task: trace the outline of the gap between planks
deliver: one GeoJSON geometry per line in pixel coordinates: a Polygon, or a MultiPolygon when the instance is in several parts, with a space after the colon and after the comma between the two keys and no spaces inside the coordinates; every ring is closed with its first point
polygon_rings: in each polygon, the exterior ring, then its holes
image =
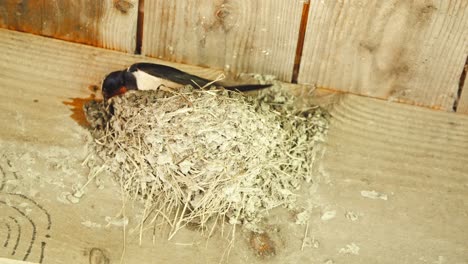
{"type": "Polygon", "coordinates": [[[143,36],[144,16],[144,4],[145,0],[138,0],[138,11],[137,22],[136,39],[136,43],[135,54],[141,54],[142,45],[143,41],[143,36]]]}
{"type": "Polygon", "coordinates": [[[461,73],[459,81],[459,88],[457,94],[457,98],[454,103],[453,107],[453,111],[460,113],[468,114],[468,93],[467,89],[468,84],[466,80],[466,78],[468,70],[468,55],[464,66],[461,73]]]}
{"type": "Polygon", "coordinates": [[[297,44],[294,63],[293,68],[293,72],[292,76],[291,83],[298,83],[298,77],[300,69],[300,66],[302,58],[304,43],[305,36],[307,29],[309,13],[310,5],[310,1],[305,1],[303,4],[303,9],[302,13],[298,39],[297,44]]]}

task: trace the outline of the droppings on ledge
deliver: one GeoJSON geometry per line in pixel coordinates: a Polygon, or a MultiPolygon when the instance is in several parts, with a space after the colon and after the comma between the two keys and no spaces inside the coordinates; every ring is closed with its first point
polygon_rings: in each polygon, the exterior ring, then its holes
{"type": "Polygon", "coordinates": [[[254,253],[258,256],[263,258],[267,257],[271,257],[275,255],[276,254],[276,250],[274,242],[272,241],[267,233],[261,233],[251,232],[249,240],[249,244],[254,253]]]}

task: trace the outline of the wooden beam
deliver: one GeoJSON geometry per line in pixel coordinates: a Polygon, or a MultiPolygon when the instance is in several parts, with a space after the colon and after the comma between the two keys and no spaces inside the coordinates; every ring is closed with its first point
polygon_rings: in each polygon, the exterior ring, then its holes
{"type": "Polygon", "coordinates": [[[341,99],[337,100],[331,113],[333,117],[323,161],[318,168],[321,181],[330,183],[321,188],[317,194],[329,207],[320,212],[336,210],[337,217],[324,223],[312,225],[311,235],[313,232],[319,241],[325,238],[326,243],[320,250],[323,255],[327,255],[337,263],[413,263],[425,260],[429,262],[462,262],[467,258],[465,230],[468,226],[467,216],[454,217],[467,209],[468,158],[466,154],[468,146],[468,117],[400,104],[343,94],[341,99]],[[360,248],[357,254],[353,249],[360,248]]]}
{"type": "Polygon", "coordinates": [[[2,2],[0,9],[0,27],[71,41],[82,43],[114,50],[118,50],[133,53],[136,46],[136,37],[138,4],[138,0],[114,0],[94,1],[90,0],[74,1],[23,1],[7,0],[2,2]]]}
{"type": "Polygon", "coordinates": [[[144,55],[160,58],[168,61],[184,63],[219,69],[234,73],[256,73],[276,75],[281,81],[291,81],[302,10],[302,1],[273,1],[267,0],[251,1],[247,0],[235,1],[219,1],[205,0],[189,1],[179,0],[175,1],[153,0],[145,0],[143,44],[142,51],[144,55]]]}
{"type": "MultiPolygon", "coordinates": [[[[141,204],[130,202],[122,213],[121,190],[109,177],[102,177],[102,190],[92,180],[79,202],[67,195],[87,181],[89,170],[81,165],[87,153],[85,146],[90,134],[70,118],[71,110],[61,102],[73,98],[89,96],[88,85],[98,84],[104,74],[139,60],[153,61],[157,60],[0,29],[0,49],[4,51],[0,60],[0,226],[0,257],[40,263],[119,263],[122,258],[125,263],[186,263],[219,263],[229,242],[217,234],[205,241],[198,231],[184,229],[170,242],[158,226],[154,236],[151,228],[143,234],[141,246],[136,226],[140,220],[141,204]],[[124,240],[121,214],[129,220],[124,240]]],[[[277,255],[270,259],[274,263],[305,263],[313,259],[320,263],[331,260],[335,263],[397,263],[438,262],[463,263],[468,257],[466,242],[468,195],[466,191],[468,180],[468,117],[350,95],[326,95],[333,116],[323,157],[316,165],[316,183],[312,186],[304,185],[298,193],[304,208],[310,206],[308,234],[313,243],[301,250],[305,227],[293,223],[294,214],[285,210],[274,210],[269,218],[270,234],[277,244],[277,255]],[[323,213],[335,211],[335,217],[322,220],[323,213]]],[[[265,263],[249,249],[249,233],[239,232],[228,263],[265,263]]],[[[187,71],[207,77],[220,72],[191,66],[171,64],[187,71]]]]}
{"type": "Polygon", "coordinates": [[[389,1],[366,0],[362,1],[311,1],[309,20],[305,41],[304,51],[298,83],[312,83],[318,86],[363,95],[451,111],[457,94],[460,69],[463,67],[468,49],[466,38],[468,34],[468,2],[463,0],[409,1],[393,0],[389,1]]]}

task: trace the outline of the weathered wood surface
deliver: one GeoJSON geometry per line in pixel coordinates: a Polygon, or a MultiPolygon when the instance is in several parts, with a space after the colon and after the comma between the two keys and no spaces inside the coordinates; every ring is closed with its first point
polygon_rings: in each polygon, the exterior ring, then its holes
{"type": "Polygon", "coordinates": [[[354,243],[360,248],[359,255],[335,263],[465,263],[468,258],[467,239],[465,230],[468,226],[468,216],[465,212],[468,208],[468,156],[466,150],[468,146],[468,117],[400,104],[354,96],[345,96],[334,104],[332,112],[333,118],[325,156],[322,165],[322,177],[330,179],[332,184],[319,191],[323,199],[330,203],[331,209],[336,209],[339,215],[344,215],[348,212],[353,212],[359,218],[355,221],[331,221],[325,229],[317,228],[316,236],[330,238],[324,249],[334,250],[337,244],[345,243],[349,244],[354,243]],[[362,195],[362,191],[378,192],[377,199],[368,198],[362,195]]]}
{"type": "MultiPolygon", "coordinates": [[[[466,234],[468,227],[468,117],[350,95],[329,95],[327,99],[333,118],[323,158],[317,165],[318,182],[312,190],[304,186],[302,196],[314,207],[310,214],[308,234],[318,242],[317,247],[301,248],[305,227],[293,224],[289,213],[273,213],[269,223],[279,238],[276,256],[268,259],[268,263],[324,263],[328,260],[339,263],[464,263],[468,257],[466,234]],[[377,200],[361,196],[361,191],[375,191],[383,195],[377,200]],[[336,216],[328,221],[321,220],[321,215],[328,211],[336,211],[336,216]],[[352,250],[346,250],[348,244],[352,250]]],[[[81,165],[86,153],[87,131],[76,124],[69,116],[71,111],[61,102],[69,98],[89,96],[88,85],[98,84],[103,74],[137,60],[156,61],[136,56],[14,32],[0,30],[0,49],[5,51],[0,60],[0,181],[0,258],[49,263],[108,263],[120,263],[123,246],[122,228],[110,219],[120,213],[122,204],[119,188],[108,179],[103,179],[105,188],[101,191],[92,183],[78,204],[68,203],[63,194],[71,191],[74,185],[85,182],[88,170],[81,165]]],[[[151,234],[143,236],[143,245],[138,245],[138,234],[129,232],[137,221],[139,204],[127,206],[125,214],[129,218],[124,258],[124,263],[218,263],[227,242],[216,236],[207,242],[201,239],[197,231],[183,230],[170,242],[157,232],[154,242],[151,234]]],[[[240,232],[228,263],[265,263],[248,249],[248,235],[240,232]]],[[[185,70],[208,77],[219,73],[209,70],[179,65],[185,70]]]]}
{"type": "Polygon", "coordinates": [[[245,0],[239,1],[203,0],[189,1],[179,0],[175,1],[155,0],[145,0],[144,27],[142,51],[144,55],[160,58],[168,61],[184,63],[225,70],[234,73],[259,73],[276,75],[281,81],[291,81],[302,9],[301,1],[262,0],[256,1],[245,0]]]}
{"type": "Polygon", "coordinates": [[[3,258],[0,257],[0,263],[5,264],[37,264],[32,262],[20,261],[11,259],[3,258]]]}
{"type": "Polygon", "coordinates": [[[64,0],[48,1],[28,1],[4,0],[0,2],[0,27],[47,36],[70,41],[82,43],[105,48],[133,53],[136,46],[136,37],[138,4],[138,0],[110,0],[98,1],[90,0],[68,1],[64,0]]]}
{"type": "Polygon", "coordinates": [[[448,0],[418,1],[395,0],[388,1],[370,0],[361,1],[311,1],[311,5],[299,78],[299,83],[314,83],[318,86],[365,95],[447,110],[451,110],[457,95],[458,82],[468,51],[468,0],[448,0]]]}

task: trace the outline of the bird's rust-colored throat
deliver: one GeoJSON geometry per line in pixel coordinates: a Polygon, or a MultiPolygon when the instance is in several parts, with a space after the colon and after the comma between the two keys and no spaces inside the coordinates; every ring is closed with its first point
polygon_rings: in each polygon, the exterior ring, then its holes
{"type": "Polygon", "coordinates": [[[69,107],[72,112],[70,116],[73,120],[81,126],[87,128],[91,127],[90,126],[89,122],[87,121],[86,116],[84,110],[84,105],[92,101],[102,101],[102,99],[98,99],[96,96],[96,92],[100,89],[95,85],[91,85],[87,88],[92,92],[88,97],[84,98],[70,98],[68,99],[72,101],[63,101],[62,103],[65,105],[69,106],[69,107]]]}

